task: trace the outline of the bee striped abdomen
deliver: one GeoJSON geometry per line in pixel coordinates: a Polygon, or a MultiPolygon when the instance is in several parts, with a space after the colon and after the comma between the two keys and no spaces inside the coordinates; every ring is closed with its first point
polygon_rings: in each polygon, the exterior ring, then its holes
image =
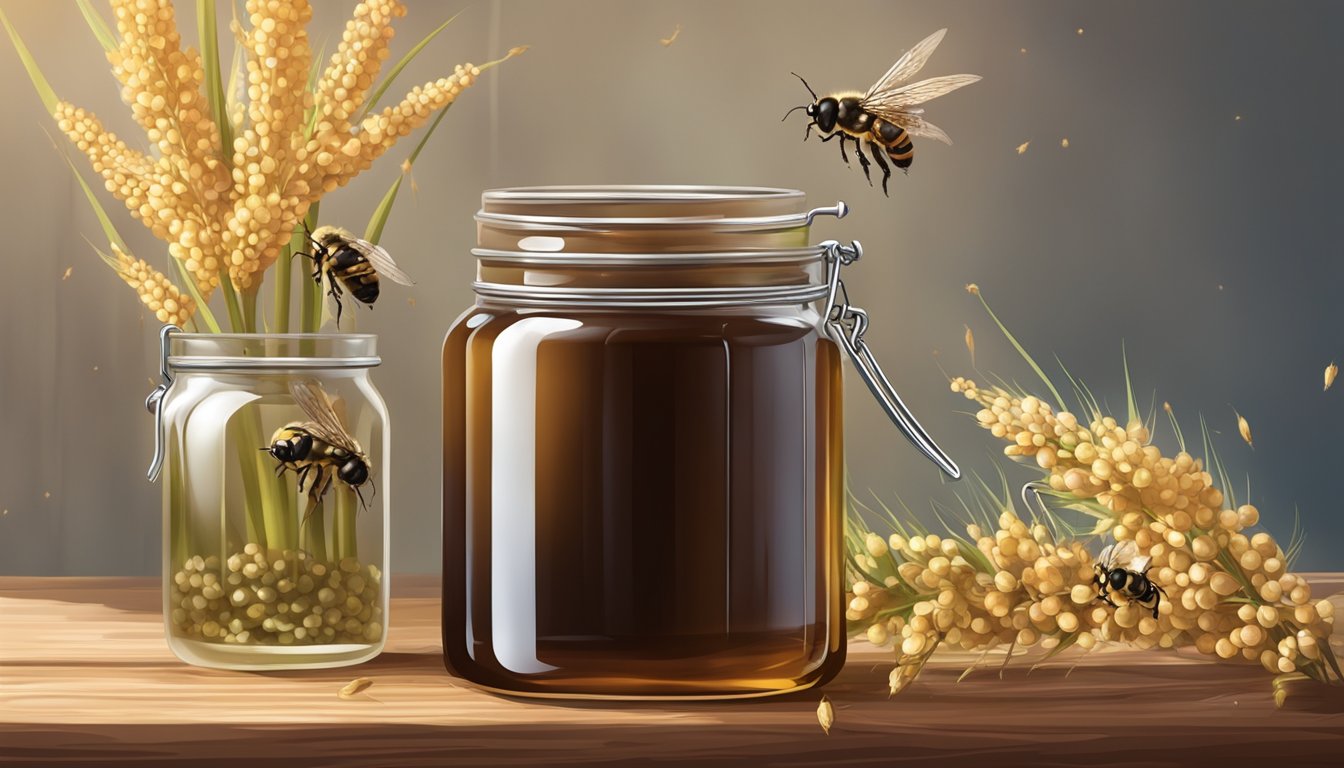
{"type": "Polygon", "coordinates": [[[873,134],[877,141],[885,150],[888,157],[896,167],[904,169],[910,167],[913,161],[913,146],[909,133],[904,129],[894,124],[880,119],[873,129],[873,134]]]}
{"type": "Polygon", "coordinates": [[[337,249],[331,258],[331,269],[351,292],[355,299],[366,304],[373,304],[379,296],[379,282],[377,273],[366,257],[356,249],[347,247],[337,249]]]}

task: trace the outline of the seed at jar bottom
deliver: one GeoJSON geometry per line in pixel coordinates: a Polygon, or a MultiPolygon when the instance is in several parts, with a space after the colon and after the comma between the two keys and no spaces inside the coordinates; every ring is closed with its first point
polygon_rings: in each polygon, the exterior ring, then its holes
{"type": "Polygon", "coordinates": [[[304,551],[274,550],[267,552],[251,543],[241,551],[224,558],[216,556],[187,558],[172,578],[173,599],[169,619],[176,634],[203,642],[249,645],[301,645],[331,643],[373,643],[382,639],[381,572],[376,566],[363,564],[349,556],[335,563],[321,561],[304,551]]]}

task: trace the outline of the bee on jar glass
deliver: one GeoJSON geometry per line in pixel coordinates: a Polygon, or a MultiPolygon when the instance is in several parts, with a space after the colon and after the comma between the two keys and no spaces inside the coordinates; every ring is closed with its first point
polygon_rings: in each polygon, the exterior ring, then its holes
{"type": "Polygon", "coordinates": [[[413,281],[397,266],[386,249],[357,237],[348,231],[335,226],[322,226],[307,235],[313,251],[307,254],[314,262],[313,280],[321,286],[325,277],[328,294],[336,301],[336,317],[338,327],[342,308],[342,284],[358,302],[372,306],[380,294],[380,276],[405,286],[413,285],[413,281]]]}
{"type": "Polygon", "coordinates": [[[1165,591],[1146,576],[1152,565],[1148,557],[1135,557],[1139,546],[1132,540],[1127,540],[1105,547],[1094,565],[1094,582],[1098,590],[1098,598],[1112,606],[1117,607],[1116,597],[1126,603],[1132,602],[1151,610],[1154,620],[1158,617],[1161,597],[1166,595],[1165,591]]]}
{"type": "Polygon", "coordinates": [[[815,126],[825,142],[839,137],[842,160],[850,163],[844,145],[851,140],[863,171],[871,186],[870,163],[863,151],[863,145],[867,144],[874,160],[883,173],[882,184],[885,195],[891,173],[887,160],[904,171],[913,164],[914,152],[912,137],[925,137],[951,144],[948,134],[923,118],[924,109],[918,105],[980,80],[980,76],[965,74],[942,76],[902,85],[922,68],[945,35],[946,28],[934,33],[909,50],[865,93],[843,92],[819,98],[803,78],[795,73],[814,99],[813,104],[792,108],[784,117],[801,108],[811,120],[805,133],[805,142],[815,126]]]}
{"type": "Polygon", "coordinates": [[[277,460],[277,476],[291,470],[297,474],[300,492],[307,491],[309,504],[305,519],[323,498],[335,480],[339,480],[357,494],[362,504],[366,506],[360,489],[366,484],[372,484],[369,459],[357,440],[346,430],[340,402],[332,400],[315,381],[303,380],[290,383],[292,397],[306,416],[306,420],[289,422],[274,432],[269,447],[261,449],[277,460]]]}

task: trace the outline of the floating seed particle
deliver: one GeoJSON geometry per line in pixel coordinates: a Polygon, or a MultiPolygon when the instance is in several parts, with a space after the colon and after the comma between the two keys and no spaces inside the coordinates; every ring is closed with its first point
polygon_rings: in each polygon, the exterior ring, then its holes
{"type": "Polygon", "coordinates": [[[671,36],[667,38],[661,38],[660,43],[665,47],[672,45],[678,37],[682,29],[680,24],[677,24],[671,36]]]}
{"type": "Polygon", "coordinates": [[[965,327],[965,343],[970,355],[972,368],[975,366],[975,341],[973,333],[968,324],[965,327]]]}
{"type": "Polygon", "coordinates": [[[50,499],[51,497],[51,493],[50,491],[46,491],[43,495],[44,499],[50,499]]]}
{"type": "Polygon", "coordinates": [[[828,697],[823,694],[817,709],[817,715],[818,721],[825,734],[829,735],[829,732],[834,722],[834,709],[828,697]]]}
{"type": "Polygon", "coordinates": [[[1028,51],[1028,49],[1024,47],[1019,49],[1021,54],[1026,54],[1028,51]]]}
{"type": "Polygon", "coordinates": [[[356,695],[370,687],[373,683],[373,679],[366,677],[361,677],[353,680],[340,689],[338,693],[339,698],[347,700],[355,697],[356,695]]]}
{"type": "Polygon", "coordinates": [[[1338,366],[1333,362],[1327,366],[1324,372],[1324,387],[1323,391],[1328,391],[1333,384],[1338,373],[1338,366]]]}
{"type": "Polygon", "coordinates": [[[1065,149],[1069,148],[1070,144],[1069,139],[1066,137],[1061,140],[1061,147],[1065,149]]]}
{"type": "Polygon", "coordinates": [[[1076,30],[1076,34],[1080,36],[1084,34],[1084,29],[1080,27],[1076,30]]]}
{"type": "Polygon", "coordinates": [[[1029,146],[1030,142],[1028,141],[1018,146],[1016,149],[1017,154],[1021,155],[1025,153],[1029,146]]]}
{"type": "Polygon", "coordinates": [[[72,266],[66,268],[61,279],[64,281],[69,279],[72,274],[73,270],[72,266]]]}
{"type": "Polygon", "coordinates": [[[1251,431],[1248,421],[1241,415],[1234,410],[1237,416],[1238,428],[1240,434],[1243,439],[1250,447],[1254,448],[1251,431]]]}
{"type": "Polygon", "coordinates": [[[1242,120],[1242,116],[1238,114],[1234,116],[1234,121],[1238,121],[1238,122],[1242,120]]]}

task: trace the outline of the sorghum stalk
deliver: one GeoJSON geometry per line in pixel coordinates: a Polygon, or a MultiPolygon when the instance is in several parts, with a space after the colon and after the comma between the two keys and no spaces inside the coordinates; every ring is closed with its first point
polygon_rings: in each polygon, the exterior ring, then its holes
{"type": "Polygon", "coordinates": [[[316,557],[322,562],[332,562],[337,559],[336,554],[329,551],[325,529],[325,517],[324,502],[319,501],[313,508],[311,513],[301,522],[304,546],[316,557]]]}
{"type": "Polygon", "coordinates": [[[338,487],[335,491],[335,558],[358,557],[358,550],[356,534],[356,522],[359,509],[354,491],[344,487],[338,487]]]}
{"type": "MultiPolygon", "coordinates": [[[[313,279],[301,279],[300,331],[306,333],[315,333],[320,328],[323,309],[322,287],[313,279]]],[[[320,208],[320,203],[315,203],[309,208],[308,217],[310,230],[315,228],[320,208]]],[[[300,276],[306,276],[308,272],[306,263],[303,267],[300,276]]]]}

